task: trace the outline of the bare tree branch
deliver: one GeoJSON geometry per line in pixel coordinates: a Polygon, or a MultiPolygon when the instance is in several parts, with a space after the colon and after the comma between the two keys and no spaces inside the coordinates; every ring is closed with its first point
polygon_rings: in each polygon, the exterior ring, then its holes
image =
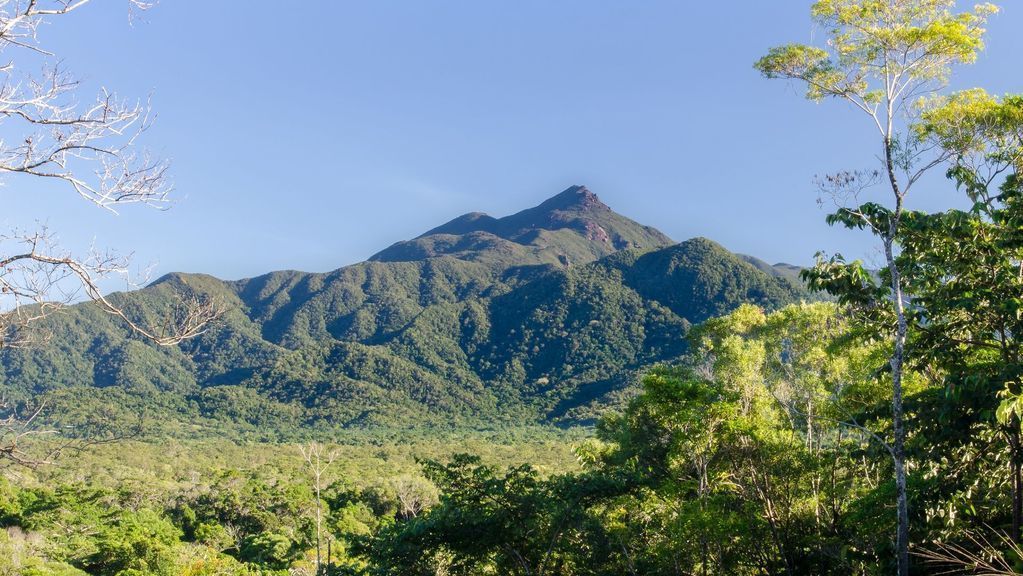
{"type": "Polygon", "coordinates": [[[997,536],[994,541],[980,534],[968,534],[964,543],[935,543],[929,546],[916,548],[913,553],[928,565],[927,573],[947,575],[1002,576],[1021,576],[1015,568],[1013,558],[1023,558],[1023,549],[1007,535],[991,529],[997,536]]]}
{"type": "MultiPolygon", "coordinates": [[[[168,175],[169,160],[154,156],[140,145],[154,118],[149,101],[124,99],[103,87],[94,98],[82,98],[82,82],[65,70],[58,56],[46,48],[40,37],[41,24],[90,6],[90,0],[0,0],[0,63],[0,100],[0,185],[11,185],[28,177],[52,183],[115,215],[123,205],[138,204],[166,210],[173,187],[168,175]]],[[[102,281],[114,275],[128,276],[128,259],[109,252],[91,250],[82,257],[60,247],[55,235],[44,226],[29,232],[14,230],[0,233],[0,349],[41,345],[48,341],[43,321],[72,304],[89,301],[121,321],[133,334],[163,347],[202,335],[223,312],[220,304],[187,287],[154,323],[150,318],[154,310],[132,313],[103,293],[102,281]]],[[[59,430],[45,430],[36,426],[46,402],[38,402],[38,408],[25,415],[0,402],[0,458],[27,466],[46,463],[68,446],[57,441],[50,444],[54,451],[41,457],[29,455],[23,448],[26,438],[56,436],[59,430]]],[[[129,22],[156,4],[149,0],[127,0],[129,22]]]]}

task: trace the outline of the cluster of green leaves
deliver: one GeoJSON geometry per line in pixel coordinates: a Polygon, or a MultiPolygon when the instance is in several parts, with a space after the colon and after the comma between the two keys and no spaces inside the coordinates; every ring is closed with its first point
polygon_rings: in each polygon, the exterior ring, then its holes
{"type": "Polygon", "coordinates": [[[987,18],[999,10],[992,3],[977,4],[972,11],[955,12],[958,3],[954,0],[818,0],[812,5],[811,13],[814,21],[829,33],[828,49],[808,45],[792,44],[774,48],[755,65],[766,77],[798,79],[805,82],[808,98],[817,102],[830,97],[847,99],[871,114],[887,98],[894,100],[904,96],[901,90],[897,93],[886,93],[894,84],[881,81],[884,75],[907,81],[907,92],[912,94],[919,86],[947,82],[951,64],[973,63],[984,46],[983,39],[987,18]],[[883,74],[878,73],[879,66],[883,66],[883,74]]]}
{"type": "MultiPolygon", "coordinates": [[[[181,542],[182,532],[157,505],[144,504],[134,495],[112,490],[73,484],[54,487],[19,488],[4,480],[0,480],[0,548],[8,553],[0,555],[0,574],[49,576],[54,575],[116,574],[125,575],[181,575],[182,564],[196,557],[196,551],[187,549],[181,542]]],[[[232,562],[236,569],[228,573],[189,569],[191,574],[243,574],[248,573],[232,562]]]]}

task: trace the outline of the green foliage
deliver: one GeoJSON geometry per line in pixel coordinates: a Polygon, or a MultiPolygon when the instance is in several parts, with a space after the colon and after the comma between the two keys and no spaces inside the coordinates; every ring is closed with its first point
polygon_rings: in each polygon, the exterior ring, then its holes
{"type": "Polygon", "coordinates": [[[952,65],[973,62],[983,47],[984,26],[988,17],[998,11],[993,4],[978,4],[972,12],[953,13],[957,2],[949,0],[818,0],[810,10],[815,22],[827,31],[830,39],[827,49],[799,44],[774,48],[756,64],[756,68],[768,78],[798,79],[806,84],[808,98],[817,101],[832,97],[850,100],[869,113],[886,97],[893,100],[912,94],[885,92],[895,85],[883,83],[883,75],[905,80],[910,91],[914,93],[930,83],[940,84],[946,81],[952,65]]]}
{"type": "Polygon", "coordinates": [[[100,574],[132,576],[150,575],[157,576],[170,576],[174,574],[175,558],[173,547],[180,537],[180,532],[167,520],[155,511],[145,509],[129,514],[123,513],[97,537],[96,553],[84,562],[88,570],[100,574]]]}
{"type": "Polygon", "coordinates": [[[293,547],[293,542],[286,535],[268,532],[248,536],[241,545],[239,556],[240,559],[247,562],[265,565],[272,569],[282,569],[287,567],[293,559],[297,556],[293,547]]]}
{"type": "MultiPolygon", "coordinates": [[[[88,452],[68,455],[60,467],[13,471],[11,482],[0,475],[0,575],[188,575],[199,576],[309,574],[309,557],[315,546],[315,499],[297,447],[264,444],[239,446],[227,442],[159,445],[126,442],[99,446],[88,452]]],[[[335,573],[364,574],[368,564],[358,551],[364,542],[401,521],[406,521],[437,503],[435,486],[420,474],[414,455],[448,459],[458,444],[486,456],[486,462],[531,463],[548,472],[573,469],[569,440],[563,433],[524,430],[502,434],[469,434],[387,438],[380,436],[351,437],[325,481],[329,486],[323,493],[324,537],[332,543],[330,563],[335,573]],[[421,499],[410,509],[410,498],[421,499]]]]}
{"type": "MultiPolygon", "coordinates": [[[[330,574],[368,575],[477,574],[589,575],[638,574],[886,574],[892,571],[893,481],[888,453],[891,436],[890,389],[880,373],[887,361],[888,347],[867,335],[843,306],[821,303],[785,306],[773,312],[747,304],[690,330],[688,349],[675,365],[654,367],[643,376],[641,394],[601,421],[596,435],[577,447],[574,460],[556,436],[439,436],[410,445],[404,436],[353,435],[322,494],[323,531],[332,553],[320,548],[330,574]],[[487,457],[452,454],[463,447],[487,457]]],[[[297,451],[288,446],[170,445],[111,445],[30,488],[0,482],[0,523],[20,542],[37,542],[14,558],[19,568],[90,574],[308,574],[314,563],[316,501],[297,451]],[[93,479],[91,486],[67,482],[68,472],[93,479]]],[[[917,465],[908,483],[914,503],[914,540],[969,543],[966,534],[1005,522],[1007,472],[997,447],[994,408],[985,378],[957,383],[956,396],[946,396],[916,373],[907,380],[907,409],[912,426],[907,449],[917,465]]],[[[983,369],[969,353],[963,358],[983,369]]]]}
{"type": "Polygon", "coordinates": [[[580,562],[578,546],[590,546],[593,536],[588,529],[599,530],[599,526],[587,524],[587,508],[591,503],[620,491],[622,485],[595,477],[557,477],[542,480],[531,466],[525,465],[500,473],[491,466],[482,465],[477,457],[457,454],[448,465],[429,461],[424,466],[427,476],[438,485],[443,495],[440,504],[423,517],[414,519],[379,534],[372,560],[382,574],[422,574],[442,570],[448,574],[470,575],[488,573],[513,574],[572,574],[580,562]]]}
{"type": "MultiPolygon", "coordinates": [[[[371,547],[370,561],[383,574],[564,574],[821,574],[882,573],[886,543],[856,525],[860,502],[868,502],[873,486],[862,481],[864,447],[873,441],[868,431],[841,424],[837,417],[856,406],[884,404],[885,399],[852,384],[866,380],[882,356],[875,346],[848,341],[848,324],[832,304],[790,306],[770,315],[747,305],[726,316],[706,322],[691,334],[693,345],[684,365],[655,368],[643,380],[643,391],[622,414],[604,419],[597,438],[578,450],[586,472],[542,480],[528,466],[498,471],[466,455],[444,464],[429,461],[424,468],[442,492],[440,504],[424,515],[380,532],[371,547]]],[[[873,456],[865,469],[876,474],[873,456]]]]}

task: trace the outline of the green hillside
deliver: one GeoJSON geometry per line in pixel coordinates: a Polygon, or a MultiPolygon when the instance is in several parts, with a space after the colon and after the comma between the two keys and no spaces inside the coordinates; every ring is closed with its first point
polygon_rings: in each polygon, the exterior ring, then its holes
{"type": "Polygon", "coordinates": [[[176,348],[158,348],[127,333],[116,320],[88,304],[73,307],[50,322],[51,340],[44,348],[3,351],[0,379],[6,397],[29,403],[48,393],[73,417],[82,405],[116,407],[122,416],[141,409],[162,414],[168,433],[191,433],[224,426],[243,431],[274,430],[282,433],[308,427],[478,426],[543,421],[567,424],[594,419],[606,406],[619,405],[632,393],[639,371],[682,355],[689,326],[751,301],[770,310],[807,297],[805,291],[780,274],[765,270],[703,238],[675,244],[665,235],[613,212],[586,188],[573,187],[538,206],[499,220],[479,213],[462,216],[411,241],[398,243],[364,262],[322,274],[285,271],[228,283],[205,275],[171,274],[140,291],[117,295],[131,314],[157,321],[160,308],[181,293],[201,293],[224,303],[227,313],[209,332],[176,348]]]}

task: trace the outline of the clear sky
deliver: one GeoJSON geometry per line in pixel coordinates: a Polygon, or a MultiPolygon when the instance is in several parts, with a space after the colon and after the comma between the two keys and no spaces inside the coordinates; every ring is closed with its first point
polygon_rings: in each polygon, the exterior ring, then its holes
{"type": "MultiPolygon", "coordinates": [[[[151,147],[173,159],[178,202],[168,213],[132,208],[115,217],[82,202],[68,192],[9,179],[1,189],[7,226],[45,219],[72,248],[96,244],[134,250],[137,263],[157,262],[157,271],[207,272],[230,280],[287,268],[322,272],[362,260],[395,241],[413,236],[467,211],[485,211],[497,217],[529,207],[573,184],[585,184],[614,209],[680,240],[700,235],[769,261],[808,264],[819,249],[870,256],[870,245],[862,235],[827,228],[812,183],[815,173],[873,166],[874,145],[869,126],[845,105],[807,103],[794,85],[760,79],[751,64],[772,45],[813,39],[808,0],[710,2],[578,0],[473,1],[469,0],[164,1],[139,24],[128,26],[124,1],[106,0],[41,30],[41,37],[92,90],[104,85],[123,95],[151,96],[160,119],[147,138],[151,147]]],[[[1023,0],[1002,0],[1003,11],[991,24],[987,51],[977,65],[958,72],[957,87],[980,85],[995,93],[1023,92],[1023,0]]],[[[955,198],[942,181],[917,192],[915,207],[942,208],[955,198]]]]}

